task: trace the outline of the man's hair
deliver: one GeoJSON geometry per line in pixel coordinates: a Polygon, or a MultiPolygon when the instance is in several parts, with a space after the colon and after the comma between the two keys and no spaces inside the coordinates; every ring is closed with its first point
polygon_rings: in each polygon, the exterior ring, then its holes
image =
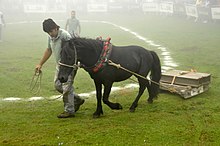
{"type": "Polygon", "coordinates": [[[44,19],[43,26],[43,31],[48,33],[52,31],[51,30],[58,28],[59,30],[60,26],[59,26],[50,18],[45,20],[44,19]]]}

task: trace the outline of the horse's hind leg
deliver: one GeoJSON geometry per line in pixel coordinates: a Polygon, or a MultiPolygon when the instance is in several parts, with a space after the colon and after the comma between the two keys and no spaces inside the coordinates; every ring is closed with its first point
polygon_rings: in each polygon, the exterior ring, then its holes
{"type": "Polygon", "coordinates": [[[122,106],[118,103],[113,103],[109,101],[109,95],[111,91],[111,88],[113,83],[108,83],[104,85],[103,101],[106,105],[107,105],[112,109],[116,109],[117,110],[122,109],[122,106]]]}
{"type": "Polygon", "coordinates": [[[149,97],[147,101],[149,103],[153,103],[153,99],[157,97],[157,92],[153,90],[153,85],[151,85],[156,83],[151,82],[151,84],[148,83],[147,86],[148,91],[149,95],[149,97]]]}
{"type": "Polygon", "coordinates": [[[147,87],[148,92],[149,96],[147,100],[148,102],[149,103],[153,103],[153,98],[154,98],[152,94],[152,90],[150,84],[148,82],[147,87]]]}
{"type": "Polygon", "coordinates": [[[138,103],[139,100],[143,93],[146,88],[147,81],[146,83],[146,81],[142,79],[138,79],[139,83],[139,87],[140,85],[139,90],[139,91],[137,96],[132,104],[130,108],[130,112],[134,112],[136,107],[137,107],[138,103]]]}

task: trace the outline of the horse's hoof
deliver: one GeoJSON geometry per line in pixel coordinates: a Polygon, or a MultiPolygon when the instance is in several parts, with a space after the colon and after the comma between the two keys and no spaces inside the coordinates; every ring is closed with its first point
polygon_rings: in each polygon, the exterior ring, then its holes
{"type": "Polygon", "coordinates": [[[131,108],[130,107],[130,112],[135,112],[135,109],[131,108]]]}
{"type": "Polygon", "coordinates": [[[119,103],[115,103],[114,107],[111,107],[111,109],[116,110],[121,110],[122,108],[122,107],[119,103]]]}
{"type": "Polygon", "coordinates": [[[99,118],[100,116],[101,115],[93,114],[93,118],[99,118]]]}
{"type": "Polygon", "coordinates": [[[147,101],[150,105],[151,103],[152,105],[153,101],[152,99],[148,99],[147,101]]]}
{"type": "Polygon", "coordinates": [[[99,114],[98,112],[93,113],[93,118],[99,118],[102,114],[103,116],[103,112],[102,110],[99,114]]]}
{"type": "Polygon", "coordinates": [[[123,108],[119,103],[118,108],[119,110],[123,109],[123,108]]]}

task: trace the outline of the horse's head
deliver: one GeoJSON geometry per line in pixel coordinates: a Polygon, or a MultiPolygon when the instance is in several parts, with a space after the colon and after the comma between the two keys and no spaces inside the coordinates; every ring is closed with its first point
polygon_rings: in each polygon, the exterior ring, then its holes
{"type": "Polygon", "coordinates": [[[62,83],[67,81],[68,80],[68,76],[72,73],[73,70],[76,66],[78,60],[85,70],[85,68],[90,68],[94,66],[99,58],[102,51],[103,45],[102,41],[92,40],[94,39],[78,38],[74,38],[69,41],[64,41],[62,44],[62,48],[60,56],[61,56],[60,65],[59,69],[60,69],[58,76],[58,78],[61,82],[62,83]]]}
{"type": "Polygon", "coordinates": [[[76,70],[77,56],[76,57],[77,53],[76,55],[76,49],[72,41],[71,40],[69,41],[63,41],[62,44],[62,49],[60,55],[61,59],[59,63],[60,67],[59,65],[59,71],[58,78],[62,84],[68,80],[68,76],[72,73],[77,73],[72,71],[74,70],[72,69],[76,70]]]}

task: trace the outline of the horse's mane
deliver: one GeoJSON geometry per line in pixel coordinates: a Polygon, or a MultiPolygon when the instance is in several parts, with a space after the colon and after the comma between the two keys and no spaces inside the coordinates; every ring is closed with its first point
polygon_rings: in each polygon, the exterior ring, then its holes
{"type": "Polygon", "coordinates": [[[78,49],[83,48],[90,49],[96,51],[102,50],[103,46],[103,45],[102,41],[89,38],[74,38],[70,41],[72,41],[76,47],[76,48],[80,48],[78,49]]]}

